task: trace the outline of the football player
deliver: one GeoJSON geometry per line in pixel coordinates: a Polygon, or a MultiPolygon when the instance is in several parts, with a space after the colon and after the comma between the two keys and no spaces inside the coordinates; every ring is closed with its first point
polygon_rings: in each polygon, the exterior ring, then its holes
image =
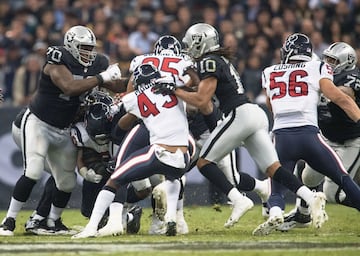
{"type": "MultiPolygon", "coordinates": [[[[173,95],[162,95],[153,93],[153,87],[155,82],[167,83],[155,66],[151,64],[142,64],[135,69],[133,75],[134,91],[129,93],[122,98],[125,109],[128,113],[121,118],[118,125],[123,129],[128,129],[138,118],[142,119],[150,134],[150,145],[147,146],[135,152],[124,161],[117,160],[116,169],[98,196],[89,222],[83,231],[73,236],[74,239],[90,237],[97,235],[97,226],[104,212],[114,199],[116,190],[120,186],[126,184],[134,180],[142,179],[157,174],[164,174],[169,181],[174,183],[172,188],[180,187],[180,182],[175,182],[185,173],[190,162],[190,156],[188,146],[189,131],[183,102],[173,95]]],[[[176,214],[174,219],[169,219],[167,223],[167,234],[176,235],[176,214]]],[[[173,76],[167,78],[173,82],[173,76]]],[[[177,199],[179,193],[175,194],[177,199]]]]}
{"type": "MultiPolygon", "coordinates": [[[[348,174],[339,157],[322,138],[319,131],[317,110],[320,92],[332,102],[330,108],[336,107],[338,112],[341,108],[343,117],[347,116],[347,121],[358,128],[360,121],[360,110],[353,99],[333,84],[333,69],[329,64],[312,59],[312,45],[309,38],[305,35],[300,33],[295,33],[288,36],[281,49],[281,64],[276,64],[263,70],[262,85],[266,90],[268,107],[272,110],[274,118],[273,131],[276,149],[282,164],[289,170],[294,170],[295,165],[299,160],[303,160],[317,171],[328,177],[342,189],[355,208],[360,210],[360,189],[348,174]]],[[[284,222],[283,211],[285,206],[284,199],[284,188],[277,180],[273,179],[271,196],[268,201],[269,209],[269,219],[258,227],[254,230],[253,235],[267,235],[278,228],[284,222]]],[[[311,214],[313,227],[320,228],[323,221],[327,221],[327,216],[324,211],[322,216],[317,217],[311,214]]]]}
{"type": "Polygon", "coordinates": [[[70,126],[77,113],[83,94],[97,86],[102,86],[106,88],[113,88],[114,83],[121,80],[121,73],[117,64],[109,66],[108,60],[104,55],[95,53],[96,39],[94,34],[89,28],[82,26],[73,26],[64,35],[64,46],[50,46],[47,51],[47,60],[42,71],[38,88],[27,109],[22,120],[21,127],[22,138],[21,142],[23,155],[24,173],[16,183],[7,213],[0,227],[0,236],[10,236],[14,234],[16,217],[23,206],[28,199],[33,188],[45,169],[45,160],[49,163],[51,173],[56,183],[56,189],[48,219],[53,223],[59,219],[69,199],[76,182],[75,168],[76,164],[77,150],[71,139],[70,132],[70,126]]]}
{"type": "Polygon", "coordinates": [[[212,99],[215,95],[219,102],[219,109],[225,114],[225,119],[215,127],[202,147],[197,165],[199,171],[223,192],[233,204],[233,209],[231,215],[224,226],[228,228],[234,225],[254,205],[251,199],[241,194],[228,180],[217,164],[224,156],[230,153],[233,149],[243,145],[254,159],[262,171],[303,198],[310,204],[314,218],[319,218],[324,215],[325,196],[320,192],[314,193],[301,183],[292,173],[280,165],[276,151],[268,133],[268,119],[264,111],[258,105],[248,102],[239,74],[229,60],[231,53],[226,49],[220,47],[217,29],[206,23],[198,23],[188,28],[182,41],[185,45],[187,53],[195,60],[200,80],[197,91],[191,92],[173,86],[157,84],[156,88],[159,92],[173,94],[192,105],[200,109],[201,113],[210,114],[214,111],[212,99]]]}
{"type": "MultiPolygon", "coordinates": [[[[359,151],[360,153],[360,126],[351,120],[340,107],[322,95],[320,101],[318,108],[318,117],[319,127],[324,139],[332,149],[336,152],[350,176],[353,179],[359,184],[360,173],[359,169],[360,165],[359,151]]],[[[360,108],[360,70],[356,67],[357,61],[357,55],[354,49],[348,44],[344,42],[337,42],[330,45],[323,53],[323,61],[333,68],[334,79],[334,83],[337,87],[354,100],[360,108]]],[[[302,179],[304,183],[310,187],[318,187],[324,180],[323,189],[328,202],[337,203],[351,207],[355,206],[348,196],[336,183],[329,178],[311,168],[307,163],[302,173],[302,179]]],[[[278,229],[283,230],[288,230],[294,227],[308,226],[311,220],[307,206],[304,202],[300,202],[297,207],[284,216],[284,224],[278,229]]]]}

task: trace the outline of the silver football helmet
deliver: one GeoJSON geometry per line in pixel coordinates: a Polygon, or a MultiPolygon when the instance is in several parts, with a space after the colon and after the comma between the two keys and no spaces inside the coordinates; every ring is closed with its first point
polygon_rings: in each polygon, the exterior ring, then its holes
{"type": "Polygon", "coordinates": [[[338,74],[342,71],[344,70],[346,71],[354,69],[357,63],[357,55],[355,51],[351,46],[344,42],[337,42],[332,44],[326,49],[325,49],[323,53],[324,61],[332,67],[334,74],[338,74]]]}
{"type": "Polygon", "coordinates": [[[194,58],[198,58],[204,54],[210,52],[216,51],[220,48],[219,41],[219,37],[218,33],[216,29],[210,25],[205,23],[199,23],[191,26],[186,32],[184,37],[181,41],[184,43],[185,49],[188,55],[194,58]]]}
{"type": "Polygon", "coordinates": [[[95,45],[96,47],[96,38],[93,32],[89,28],[82,26],[73,26],[65,33],[64,40],[64,46],[80,64],[86,67],[91,65],[94,60],[95,60],[96,56],[95,45]]]}

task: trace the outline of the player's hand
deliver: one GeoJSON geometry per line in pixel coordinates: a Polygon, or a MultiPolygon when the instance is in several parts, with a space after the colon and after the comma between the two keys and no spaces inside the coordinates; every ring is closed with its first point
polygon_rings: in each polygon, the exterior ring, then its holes
{"type": "Polygon", "coordinates": [[[113,81],[120,80],[121,78],[121,71],[118,65],[119,64],[111,64],[113,65],[109,65],[109,67],[104,71],[99,74],[101,77],[103,81],[103,83],[111,82],[113,81]]]}
{"type": "Polygon", "coordinates": [[[172,94],[174,93],[176,89],[175,80],[173,76],[165,76],[167,77],[162,77],[157,79],[154,84],[152,88],[152,92],[156,94],[165,94],[167,95],[172,94]]]}
{"type": "Polygon", "coordinates": [[[88,171],[86,173],[84,178],[88,181],[94,183],[99,183],[102,179],[103,178],[102,175],[98,174],[96,174],[96,172],[92,169],[88,169],[88,171]]]}
{"type": "Polygon", "coordinates": [[[111,159],[113,160],[108,161],[107,168],[106,166],[106,171],[110,173],[111,175],[115,170],[116,164],[116,160],[111,159]]]}

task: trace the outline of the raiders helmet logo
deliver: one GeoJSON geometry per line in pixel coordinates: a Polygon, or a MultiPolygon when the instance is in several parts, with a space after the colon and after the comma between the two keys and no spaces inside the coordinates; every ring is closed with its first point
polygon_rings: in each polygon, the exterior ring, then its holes
{"type": "Polygon", "coordinates": [[[75,35],[75,33],[67,33],[66,38],[67,42],[69,43],[73,42],[75,35]]]}
{"type": "Polygon", "coordinates": [[[200,44],[202,40],[202,38],[203,36],[199,34],[194,34],[196,35],[192,35],[192,40],[194,44],[200,44]]]}

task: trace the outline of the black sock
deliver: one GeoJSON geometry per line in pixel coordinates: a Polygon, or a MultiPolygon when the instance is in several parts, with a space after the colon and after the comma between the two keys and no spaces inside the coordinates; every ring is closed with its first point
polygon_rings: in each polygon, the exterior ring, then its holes
{"type": "Polygon", "coordinates": [[[286,187],[293,192],[296,193],[299,188],[303,185],[298,178],[289,171],[282,167],[279,167],[274,174],[272,178],[274,180],[278,182],[286,187]]]}
{"type": "Polygon", "coordinates": [[[26,202],[28,199],[31,193],[33,188],[36,183],[36,181],[29,178],[24,175],[22,175],[17,182],[14,189],[13,194],[13,198],[21,202],[26,202]]]}
{"type": "Polygon", "coordinates": [[[246,173],[240,172],[240,180],[238,185],[237,186],[238,189],[244,191],[253,191],[255,187],[255,179],[253,177],[246,173]]]}
{"type": "Polygon", "coordinates": [[[37,214],[44,217],[47,217],[49,214],[51,207],[53,195],[55,193],[56,185],[53,176],[50,176],[47,181],[41,198],[36,209],[37,214]]]}
{"type": "Polygon", "coordinates": [[[203,177],[204,176],[212,183],[217,187],[226,195],[228,195],[228,194],[233,187],[233,185],[229,182],[224,174],[215,163],[209,163],[198,170],[202,173],[203,177]]]}

